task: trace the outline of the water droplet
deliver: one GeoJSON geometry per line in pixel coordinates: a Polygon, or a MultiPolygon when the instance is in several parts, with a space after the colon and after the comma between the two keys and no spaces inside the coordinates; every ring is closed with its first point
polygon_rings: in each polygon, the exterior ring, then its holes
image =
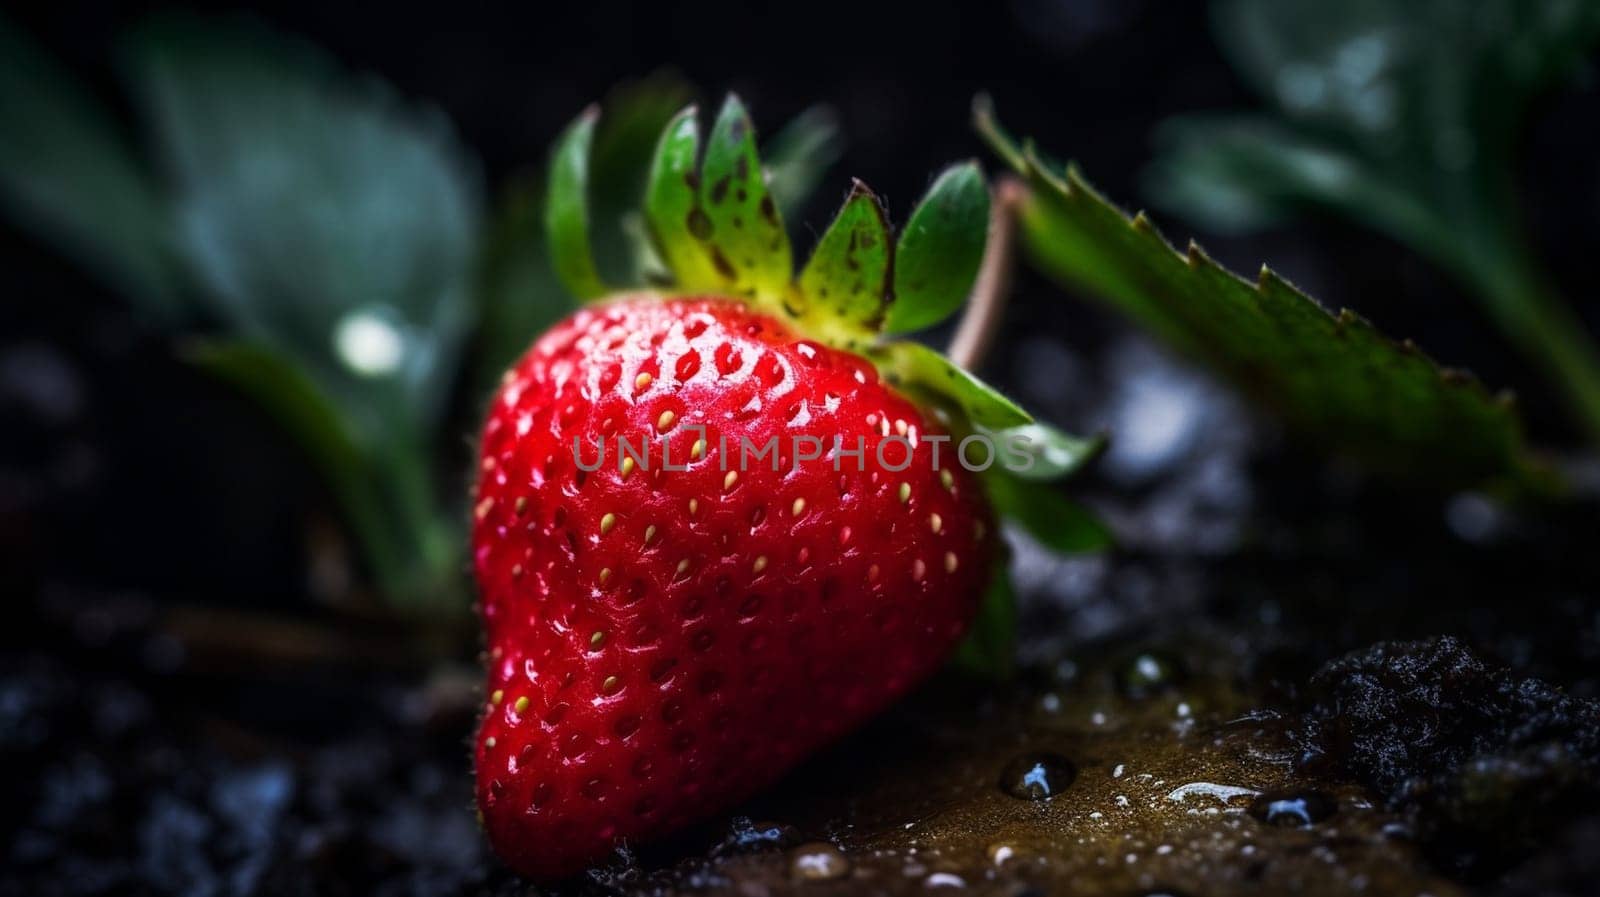
{"type": "Polygon", "coordinates": [[[848,874],[851,868],[850,862],[834,845],[823,842],[810,842],[795,849],[792,855],[791,873],[794,878],[805,880],[831,880],[840,878],[848,874]]]}
{"type": "Polygon", "coordinates": [[[1336,812],[1337,805],[1334,799],[1319,791],[1305,790],[1289,792],[1271,792],[1260,795],[1252,803],[1249,809],[1250,814],[1258,820],[1270,826],[1293,828],[1305,828],[1329,818],[1336,812]]]}
{"type": "Polygon", "coordinates": [[[1022,755],[1010,761],[1003,770],[1000,781],[1002,790],[1014,797],[1025,800],[1042,800],[1050,798],[1064,791],[1076,777],[1076,767],[1068,760],[1058,754],[1040,752],[1022,755]]]}
{"type": "Polygon", "coordinates": [[[1158,651],[1144,651],[1130,658],[1119,670],[1117,675],[1118,685],[1123,694],[1132,699],[1141,699],[1173,688],[1188,677],[1182,663],[1175,657],[1158,651]]]}
{"type": "Polygon", "coordinates": [[[772,848],[782,848],[795,844],[798,840],[796,829],[786,824],[769,821],[753,821],[747,817],[737,817],[732,820],[728,834],[710,852],[715,856],[724,856],[753,853],[772,848]]]}

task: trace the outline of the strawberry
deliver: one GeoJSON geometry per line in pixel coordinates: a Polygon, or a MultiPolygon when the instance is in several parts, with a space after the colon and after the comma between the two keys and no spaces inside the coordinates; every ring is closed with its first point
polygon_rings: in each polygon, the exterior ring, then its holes
{"type": "MultiPolygon", "coordinates": [[[[478,739],[479,802],[496,848],[516,869],[541,878],[572,872],[607,852],[615,838],[644,839],[741,800],[779,776],[799,759],[872,715],[935,668],[965,630],[987,578],[994,531],[978,483],[946,454],[941,472],[933,470],[934,443],[919,439],[912,464],[896,471],[881,464],[874,447],[889,433],[915,438],[932,430],[918,407],[883,383],[870,363],[801,337],[782,322],[730,300],[643,297],[578,312],[543,337],[505,380],[485,426],[473,545],[488,644],[490,705],[478,739]],[[866,446],[860,466],[852,456],[794,462],[794,436],[814,436],[818,445],[866,446]],[[617,435],[654,443],[650,469],[618,470],[617,435]],[[778,471],[767,460],[739,463],[774,438],[778,471]],[[602,444],[610,462],[586,473],[598,456],[602,444]]],[[[883,449],[889,466],[901,467],[905,447],[896,441],[883,449]]]]}
{"type": "Polygon", "coordinates": [[[1021,424],[1029,418],[935,354],[912,343],[883,344],[874,333],[898,320],[891,298],[909,303],[898,318],[920,327],[965,291],[981,254],[988,193],[972,165],[941,178],[893,247],[877,200],[859,184],[797,278],[740,106],[729,100],[700,164],[692,109],[667,126],[646,197],[654,250],[677,279],[674,292],[611,293],[600,285],[587,253],[581,188],[592,113],[571,129],[556,155],[549,217],[558,266],[574,291],[601,299],[554,326],[506,373],[483,426],[472,545],[488,652],[488,698],[476,741],[477,796],[486,831],[499,856],[529,877],[563,877],[602,857],[619,841],[651,838],[722,810],[772,782],[803,758],[876,713],[939,666],[970,623],[996,557],[996,530],[979,479],[958,462],[958,438],[979,426],[1021,424]]]}

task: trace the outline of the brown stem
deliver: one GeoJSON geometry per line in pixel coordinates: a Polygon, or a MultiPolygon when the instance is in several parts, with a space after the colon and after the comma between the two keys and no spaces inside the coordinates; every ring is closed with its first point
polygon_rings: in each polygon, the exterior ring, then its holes
{"type": "Polygon", "coordinates": [[[1016,224],[1021,203],[1026,195],[1026,187],[1019,179],[1007,176],[996,183],[991,210],[987,246],[967,304],[948,349],[948,357],[960,367],[971,370],[980,365],[995,341],[1008,295],[1014,263],[1014,245],[1016,224]]]}

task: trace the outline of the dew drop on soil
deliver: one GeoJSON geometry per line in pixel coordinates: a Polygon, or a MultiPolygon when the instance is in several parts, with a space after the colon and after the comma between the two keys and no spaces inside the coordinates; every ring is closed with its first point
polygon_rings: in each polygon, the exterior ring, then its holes
{"type": "Polygon", "coordinates": [[[1186,677],[1181,663],[1175,658],[1159,652],[1147,651],[1131,657],[1118,672],[1118,686],[1125,696],[1134,699],[1144,698],[1171,688],[1181,683],[1186,677]]]}
{"type": "Polygon", "coordinates": [[[1022,755],[1009,761],[1002,772],[1000,783],[1001,789],[1010,795],[1019,799],[1036,801],[1050,798],[1064,791],[1076,777],[1076,768],[1069,760],[1057,754],[1041,752],[1022,755]]]}
{"type": "Polygon", "coordinates": [[[848,859],[834,845],[823,842],[810,842],[800,846],[794,850],[791,863],[791,873],[795,879],[812,880],[831,880],[843,877],[850,871],[851,865],[848,859]]]}
{"type": "Polygon", "coordinates": [[[1305,828],[1328,818],[1336,811],[1336,803],[1332,798],[1318,791],[1306,790],[1290,792],[1274,792],[1261,795],[1252,802],[1249,811],[1254,818],[1268,825],[1290,828],[1305,828]]]}

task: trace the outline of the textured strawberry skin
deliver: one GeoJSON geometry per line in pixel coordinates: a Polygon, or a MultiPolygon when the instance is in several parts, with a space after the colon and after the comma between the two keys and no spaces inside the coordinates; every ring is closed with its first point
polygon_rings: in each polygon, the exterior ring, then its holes
{"type": "MultiPolygon", "coordinates": [[[[776,779],[803,758],[873,715],[939,666],[972,619],[994,555],[994,526],[976,478],[957,463],[954,443],[942,443],[936,472],[930,423],[863,359],[804,340],[777,321],[731,300],[646,297],[581,310],[550,330],[504,378],[483,432],[472,544],[488,650],[487,703],[476,741],[477,798],[488,836],[500,856],[521,873],[545,879],[576,873],[624,839],[638,842],[725,809],[776,779]],[[874,449],[887,433],[915,439],[913,462],[901,471],[883,467],[874,449]],[[636,446],[654,436],[648,470],[618,471],[618,434],[636,446]],[[792,469],[792,435],[814,434],[831,453],[792,469]],[[778,436],[779,471],[765,458],[739,465],[740,436],[756,449],[778,436]],[[864,439],[866,457],[830,460],[836,434],[848,451],[864,439]],[[603,466],[583,473],[573,451],[576,436],[586,466],[598,460],[594,439],[604,437],[603,466]],[[674,468],[663,469],[662,442],[674,468]]],[[[906,445],[888,443],[881,461],[900,466],[906,445]]]]}

